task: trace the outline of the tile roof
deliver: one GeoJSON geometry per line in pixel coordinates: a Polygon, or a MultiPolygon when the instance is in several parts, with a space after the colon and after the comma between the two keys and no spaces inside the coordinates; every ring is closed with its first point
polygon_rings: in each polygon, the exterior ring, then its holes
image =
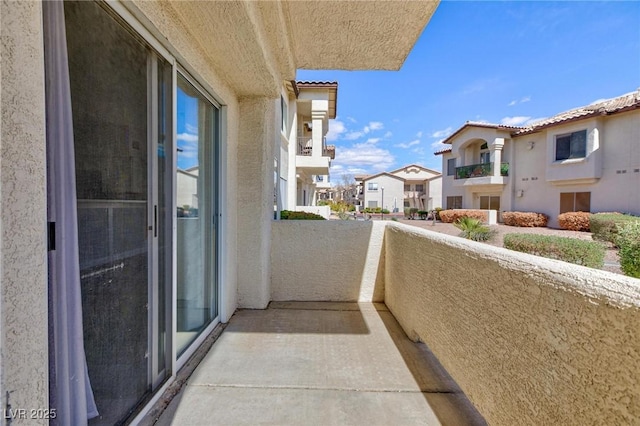
{"type": "MultiPolygon", "coordinates": [[[[483,122],[468,121],[452,134],[441,142],[445,144],[451,144],[453,139],[467,127],[479,127],[510,131],[511,136],[519,136],[533,133],[552,126],[596,116],[609,115],[626,111],[640,108],[640,89],[614,98],[598,101],[591,104],[560,113],[548,118],[534,122],[525,126],[513,126],[483,122]]],[[[433,154],[438,155],[451,151],[451,149],[445,148],[433,154]]]]}
{"type": "Polygon", "coordinates": [[[513,136],[521,135],[535,132],[554,125],[600,115],[608,115],[634,109],[640,108],[640,89],[614,98],[598,101],[591,104],[560,113],[549,118],[532,123],[512,133],[513,136]]]}
{"type": "Polygon", "coordinates": [[[297,81],[295,82],[298,87],[312,88],[319,87],[317,88],[330,87],[336,87],[337,89],[338,83],[337,81],[297,81]]]}
{"type": "Polygon", "coordinates": [[[434,155],[443,155],[441,154],[452,152],[452,148],[445,148],[438,151],[434,152],[434,155]]]}

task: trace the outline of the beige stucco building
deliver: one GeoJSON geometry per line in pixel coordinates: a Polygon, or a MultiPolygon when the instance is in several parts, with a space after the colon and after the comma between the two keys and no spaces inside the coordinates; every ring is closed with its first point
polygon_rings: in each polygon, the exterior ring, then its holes
{"type": "Polygon", "coordinates": [[[388,172],[384,172],[372,175],[355,177],[361,190],[359,198],[362,202],[362,208],[372,208],[381,207],[392,212],[402,212],[404,208],[417,208],[421,210],[430,210],[442,206],[441,190],[442,186],[442,173],[413,164],[388,172]]]}
{"type": "Polygon", "coordinates": [[[330,172],[331,160],[335,158],[335,146],[326,144],[326,137],[329,127],[329,119],[336,119],[338,82],[319,82],[287,81],[283,86],[281,97],[277,102],[282,119],[280,130],[279,145],[276,149],[275,163],[277,180],[276,193],[276,210],[282,210],[319,212],[328,218],[329,208],[317,209],[320,191],[330,188],[330,172]]]}
{"type": "Polygon", "coordinates": [[[640,134],[640,90],[628,94],[564,112],[525,127],[515,127],[483,123],[468,122],[443,142],[452,146],[435,154],[442,155],[443,175],[443,208],[477,208],[501,211],[526,211],[543,213],[549,216],[549,226],[556,227],[559,213],[570,211],[607,212],[612,211],[640,214],[640,155],[636,147],[640,134]]]}

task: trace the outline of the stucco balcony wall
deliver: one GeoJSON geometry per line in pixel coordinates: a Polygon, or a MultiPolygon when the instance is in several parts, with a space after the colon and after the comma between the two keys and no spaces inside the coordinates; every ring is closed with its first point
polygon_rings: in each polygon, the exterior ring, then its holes
{"type": "Polygon", "coordinates": [[[640,281],[631,278],[493,247],[398,224],[388,224],[385,235],[385,303],[412,340],[424,341],[490,424],[634,424],[640,416],[640,281]]]}
{"type": "Polygon", "coordinates": [[[640,286],[637,280],[605,272],[501,249],[391,222],[327,222],[289,221],[272,224],[272,300],[320,300],[341,301],[364,300],[383,300],[410,338],[426,344],[489,423],[499,425],[526,424],[633,424],[640,416],[640,286]]]}
{"type": "Polygon", "coordinates": [[[384,259],[383,246],[385,223],[370,221],[275,221],[272,225],[272,241],[271,260],[272,264],[271,287],[271,297],[273,301],[302,301],[381,302],[384,296],[382,263],[379,259],[384,259]]]}

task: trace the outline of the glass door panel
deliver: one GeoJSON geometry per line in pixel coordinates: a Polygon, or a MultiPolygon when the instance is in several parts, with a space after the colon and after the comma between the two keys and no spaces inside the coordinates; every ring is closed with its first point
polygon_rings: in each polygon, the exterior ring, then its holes
{"type": "Polygon", "coordinates": [[[92,425],[111,425],[125,422],[171,372],[169,354],[170,295],[172,254],[171,219],[174,213],[172,198],[172,151],[171,147],[172,68],[98,2],[64,2],[69,58],[70,85],[72,102],[78,212],[78,235],[85,351],[89,375],[100,416],[90,421],[92,425]]]}
{"type": "Polygon", "coordinates": [[[215,253],[215,169],[215,153],[217,109],[188,81],[179,74],[177,93],[177,215],[177,317],[176,352],[181,355],[216,316],[215,253]]]}

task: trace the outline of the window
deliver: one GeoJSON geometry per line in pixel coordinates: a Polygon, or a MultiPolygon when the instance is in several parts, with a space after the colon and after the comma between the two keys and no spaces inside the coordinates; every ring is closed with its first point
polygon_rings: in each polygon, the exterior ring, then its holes
{"type": "Polygon", "coordinates": [[[287,128],[287,122],[288,110],[286,102],[285,103],[284,97],[281,96],[281,115],[282,119],[281,124],[281,131],[286,134],[287,128]]]}
{"type": "Polygon", "coordinates": [[[462,207],[462,196],[448,196],[446,202],[446,209],[461,209],[462,207]]]}
{"type": "Polygon", "coordinates": [[[455,157],[447,160],[447,174],[448,176],[452,176],[455,175],[456,161],[455,157]]]}
{"type": "Polygon", "coordinates": [[[586,212],[590,212],[590,192],[572,192],[568,193],[560,193],[560,214],[567,212],[575,212],[579,211],[586,212]]]}
{"type": "Polygon", "coordinates": [[[415,191],[418,192],[424,192],[424,185],[422,184],[417,184],[415,187],[415,191]]]}
{"type": "Polygon", "coordinates": [[[567,159],[580,158],[584,158],[586,155],[586,143],[587,139],[586,134],[586,130],[575,132],[568,134],[556,136],[556,151],[555,160],[559,161],[567,159]]]}
{"type": "Polygon", "coordinates": [[[372,183],[368,183],[368,190],[371,191],[377,191],[378,189],[378,183],[370,182],[372,183]]]}
{"type": "Polygon", "coordinates": [[[409,208],[410,206],[410,202],[408,201],[404,201],[404,206],[405,208],[409,208]]]}
{"type": "Polygon", "coordinates": [[[411,186],[406,184],[404,186],[404,191],[407,192],[411,191],[411,186]]]}
{"type": "Polygon", "coordinates": [[[500,209],[500,196],[480,196],[480,209],[487,210],[494,210],[499,211],[500,209]]]}
{"type": "Polygon", "coordinates": [[[488,150],[488,145],[486,142],[481,145],[480,150],[480,163],[482,164],[486,164],[490,163],[490,153],[488,150]]]}

